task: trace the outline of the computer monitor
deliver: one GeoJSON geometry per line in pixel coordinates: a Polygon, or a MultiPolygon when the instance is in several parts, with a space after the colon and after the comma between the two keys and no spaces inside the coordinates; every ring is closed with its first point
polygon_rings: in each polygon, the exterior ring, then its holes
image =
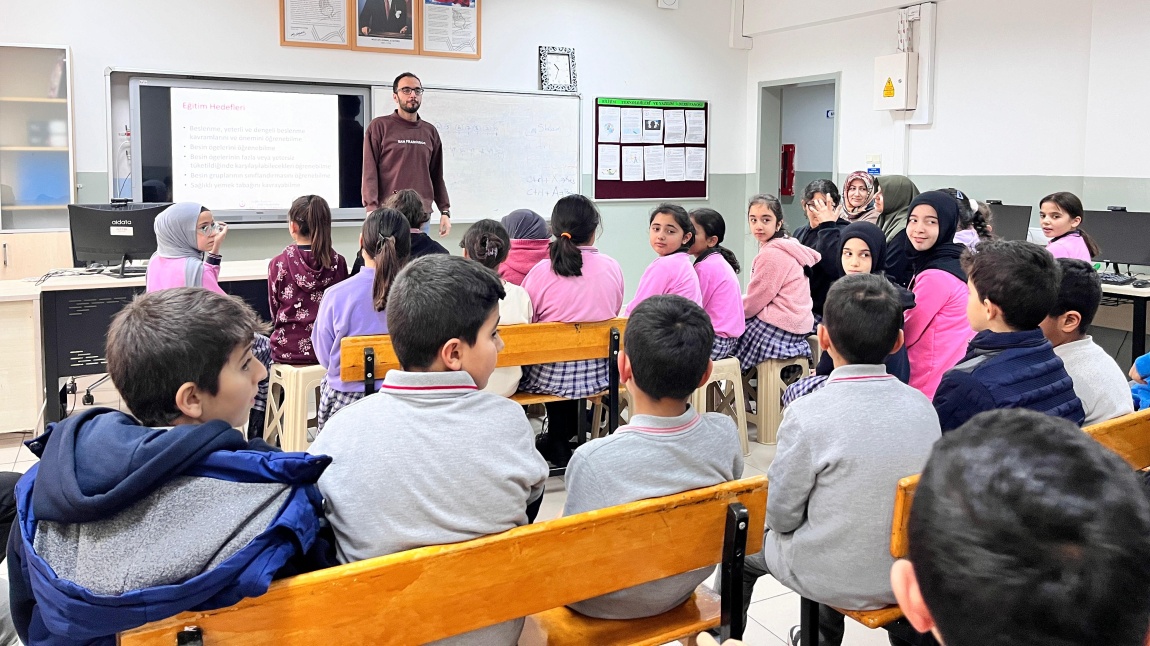
{"type": "Polygon", "coordinates": [[[1116,263],[1145,265],[1150,265],[1150,213],[1118,211],[1086,211],[1081,227],[1095,240],[1101,252],[1094,259],[1116,263]]]}
{"type": "Polygon", "coordinates": [[[126,204],[68,204],[73,261],[75,267],[84,267],[92,264],[123,267],[129,260],[146,260],[156,251],[155,220],[157,215],[171,204],[126,204]]]}
{"type": "Polygon", "coordinates": [[[995,235],[1004,240],[1019,241],[1026,241],[1033,210],[1032,206],[1005,205],[1000,203],[988,202],[992,215],[991,226],[995,235]]]}

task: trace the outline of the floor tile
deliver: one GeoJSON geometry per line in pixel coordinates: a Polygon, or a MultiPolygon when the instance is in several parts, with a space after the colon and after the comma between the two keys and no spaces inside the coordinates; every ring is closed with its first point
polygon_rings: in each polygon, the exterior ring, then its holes
{"type": "Polygon", "coordinates": [[[20,433],[6,433],[0,434],[0,468],[6,468],[15,462],[22,446],[23,441],[27,440],[31,435],[31,433],[20,433]]]}
{"type": "Polygon", "coordinates": [[[786,642],[767,630],[763,625],[752,619],[749,619],[743,635],[743,641],[746,646],[786,646],[786,642]]]}
{"type": "Polygon", "coordinates": [[[744,462],[765,473],[774,459],[777,446],[760,444],[757,442],[750,442],[751,454],[745,457],[744,462]]]}
{"type": "Polygon", "coordinates": [[[25,473],[33,465],[37,463],[37,460],[31,460],[27,461],[16,462],[12,467],[11,470],[21,473],[25,473]]]}
{"type": "Polygon", "coordinates": [[[791,627],[799,624],[800,598],[798,594],[791,592],[752,603],[748,616],[760,624],[777,638],[785,643],[789,634],[791,627]]]}
{"type": "Polygon", "coordinates": [[[549,478],[546,482],[546,487],[543,500],[537,517],[537,521],[544,521],[561,517],[567,494],[563,478],[558,476],[549,478]]]}

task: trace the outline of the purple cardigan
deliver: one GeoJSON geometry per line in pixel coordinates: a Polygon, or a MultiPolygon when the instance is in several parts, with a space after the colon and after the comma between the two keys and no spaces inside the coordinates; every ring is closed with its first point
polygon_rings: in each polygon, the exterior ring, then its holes
{"type": "MultiPolygon", "coordinates": [[[[374,270],[365,266],[355,275],[327,289],[321,302],[312,333],[312,343],[318,363],[327,369],[327,385],[333,389],[344,392],[364,392],[363,382],[345,383],[340,378],[340,349],[342,338],[349,336],[388,334],[386,311],[376,311],[373,305],[372,293],[374,270]]],[[[377,389],[383,381],[377,380],[377,389]]]]}

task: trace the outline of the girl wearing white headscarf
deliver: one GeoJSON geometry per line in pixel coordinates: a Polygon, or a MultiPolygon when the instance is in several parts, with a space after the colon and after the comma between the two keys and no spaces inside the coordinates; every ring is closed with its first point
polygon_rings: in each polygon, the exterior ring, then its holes
{"type": "Polygon", "coordinates": [[[227,232],[227,225],[215,223],[211,211],[196,202],[182,202],[171,205],[157,216],[155,223],[157,250],[150,259],[147,272],[146,287],[148,292],[170,288],[190,286],[201,287],[223,294],[218,282],[220,263],[222,259],[218,252],[227,232]]]}

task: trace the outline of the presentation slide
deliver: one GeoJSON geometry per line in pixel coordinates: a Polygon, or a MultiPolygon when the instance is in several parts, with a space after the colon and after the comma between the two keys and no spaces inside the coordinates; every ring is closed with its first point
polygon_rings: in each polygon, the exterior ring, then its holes
{"type": "Polygon", "coordinates": [[[287,209],[295,198],[309,194],[321,195],[332,205],[339,205],[338,97],[334,95],[185,88],[172,87],[171,92],[172,181],[174,200],[196,201],[214,209],[287,209]]]}

